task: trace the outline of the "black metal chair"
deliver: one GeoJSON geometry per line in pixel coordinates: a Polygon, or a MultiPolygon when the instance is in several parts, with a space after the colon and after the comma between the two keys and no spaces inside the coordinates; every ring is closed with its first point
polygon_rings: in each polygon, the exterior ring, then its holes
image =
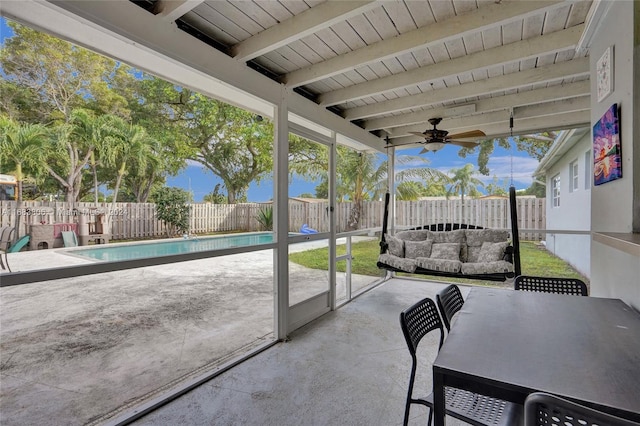
{"type": "Polygon", "coordinates": [[[525,426],[550,426],[554,425],[565,426],[639,426],[640,424],[592,409],[550,394],[538,392],[530,394],[525,401],[525,426]]]}
{"type": "MultiPolygon", "coordinates": [[[[505,401],[454,388],[445,387],[446,413],[453,417],[476,426],[495,425],[520,425],[522,414],[522,407],[505,401]]],[[[417,359],[416,352],[419,344],[423,337],[432,331],[440,330],[439,349],[442,345],[444,340],[444,329],[435,303],[431,298],[426,298],[407,309],[400,314],[400,323],[412,360],[412,365],[410,377],[403,424],[407,426],[411,404],[420,404],[429,408],[429,416],[428,425],[432,423],[433,393],[423,398],[412,398],[417,366],[417,359]]]]}
{"type": "Polygon", "coordinates": [[[588,296],[588,292],[586,284],[580,279],[572,278],[540,277],[519,275],[514,280],[514,290],[537,292],[564,294],[582,296],[588,296]]]}
{"type": "Polygon", "coordinates": [[[444,325],[449,333],[450,329],[451,318],[461,309],[464,303],[464,300],[460,291],[457,285],[453,284],[440,291],[436,296],[436,300],[444,325]]]}

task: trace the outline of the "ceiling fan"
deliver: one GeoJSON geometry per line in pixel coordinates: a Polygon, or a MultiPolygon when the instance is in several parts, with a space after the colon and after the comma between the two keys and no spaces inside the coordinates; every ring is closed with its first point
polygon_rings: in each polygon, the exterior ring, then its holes
{"type": "Polygon", "coordinates": [[[431,151],[437,151],[447,144],[451,144],[468,148],[472,148],[478,145],[478,142],[457,140],[458,139],[474,138],[486,136],[485,133],[479,130],[475,130],[449,135],[449,131],[437,129],[437,125],[441,122],[442,118],[432,118],[427,121],[433,125],[433,129],[428,129],[421,133],[417,132],[408,132],[411,134],[425,138],[424,142],[425,146],[420,153],[421,154],[431,151]]]}

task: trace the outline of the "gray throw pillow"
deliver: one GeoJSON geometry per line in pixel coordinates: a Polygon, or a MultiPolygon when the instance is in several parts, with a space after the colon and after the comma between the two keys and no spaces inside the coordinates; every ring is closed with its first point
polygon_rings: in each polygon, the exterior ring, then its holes
{"type": "Polygon", "coordinates": [[[388,245],[388,253],[395,256],[400,257],[404,257],[404,241],[391,235],[385,234],[385,240],[388,245]]]}
{"type": "Polygon", "coordinates": [[[431,253],[433,240],[427,240],[425,241],[405,241],[405,257],[413,259],[420,257],[428,258],[431,253]]]}
{"type": "Polygon", "coordinates": [[[439,259],[454,260],[458,261],[460,258],[460,251],[461,243],[435,243],[432,245],[432,249],[430,258],[435,259],[439,259]]]}
{"type": "Polygon", "coordinates": [[[477,262],[480,263],[492,262],[502,260],[504,255],[505,250],[509,244],[508,242],[500,242],[496,243],[488,242],[484,242],[481,247],[480,252],[478,256],[477,262]]]}

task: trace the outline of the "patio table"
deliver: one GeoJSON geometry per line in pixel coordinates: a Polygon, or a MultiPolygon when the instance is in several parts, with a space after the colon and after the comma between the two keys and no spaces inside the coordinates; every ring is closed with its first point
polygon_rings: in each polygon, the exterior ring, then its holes
{"type": "Polygon", "coordinates": [[[473,288],[470,292],[433,365],[435,426],[445,425],[444,386],[450,386],[522,404],[529,393],[539,391],[548,392],[606,412],[640,422],[640,314],[618,299],[613,299],[512,291],[513,290],[473,288]]]}

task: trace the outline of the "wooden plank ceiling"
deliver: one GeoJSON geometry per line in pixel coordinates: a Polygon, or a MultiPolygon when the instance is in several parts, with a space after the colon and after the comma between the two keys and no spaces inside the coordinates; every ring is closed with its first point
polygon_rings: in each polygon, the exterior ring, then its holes
{"type": "Polygon", "coordinates": [[[480,129],[490,138],[509,134],[509,116],[513,113],[515,135],[589,125],[590,94],[588,51],[579,45],[592,1],[445,0],[350,1],[294,0],[159,0],[136,3],[162,19],[176,22],[178,27],[216,47],[235,59],[291,88],[357,125],[379,136],[389,136],[394,144],[410,144],[422,140],[409,132],[420,132],[432,127],[426,120],[436,117],[444,118],[438,127],[454,133],[480,129]]]}

